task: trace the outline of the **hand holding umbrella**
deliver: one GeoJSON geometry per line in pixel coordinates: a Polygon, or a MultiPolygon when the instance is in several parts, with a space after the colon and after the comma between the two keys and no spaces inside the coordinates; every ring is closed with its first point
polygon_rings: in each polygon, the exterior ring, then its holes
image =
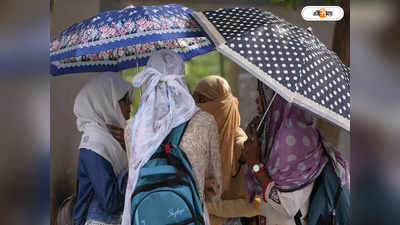
{"type": "Polygon", "coordinates": [[[260,163],[260,145],[258,139],[258,135],[256,129],[258,123],[259,125],[260,118],[257,116],[252,119],[252,120],[247,127],[245,132],[248,137],[248,138],[244,144],[244,150],[243,150],[241,158],[245,161],[247,165],[251,165],[255,164],[260,163]]]}
{"type": "Polygon", "coordinates": [[[110,133],[120,144],[124,151],[125,150],[126,152],[126,146],[124,138],[124,129],[112,125],[108,125],[107,123],[107,127],[110,133]]]}
{"type": "Polygon", "coordinates": [[[260,123],[260,119],[257,115],[250,123],[246,129],[246,133],[249,137],[246,141],[244,145],[244,150],[241,157],[244,160],[259,182],[263,185],[270,181],[271,179],[266,169],[264,169],[264,165],[261,162],[261,151],[259,142],[256,127],[260,123]]]}

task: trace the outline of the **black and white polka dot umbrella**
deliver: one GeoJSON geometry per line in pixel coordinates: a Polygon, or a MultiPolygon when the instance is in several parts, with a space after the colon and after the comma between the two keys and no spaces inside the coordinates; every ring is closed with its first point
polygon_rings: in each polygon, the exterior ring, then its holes
{"type": "Polygon", "coordinates": [[[198,12],[192,15],[200,25],[207,33],[215,45],[217,50],[244,68],[287,100],[313,112],[345,129],[350,131],[350,71],[341,61],[334,52],[330,50],[310,31],[292,24],[270,13],[254,8],[234,8],[230,9],[220,9],[213,11],[198,12]]]}

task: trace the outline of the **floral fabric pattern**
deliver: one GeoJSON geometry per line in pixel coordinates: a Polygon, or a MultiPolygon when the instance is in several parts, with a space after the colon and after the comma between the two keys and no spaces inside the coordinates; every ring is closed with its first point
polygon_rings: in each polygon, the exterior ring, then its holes
{"type": "Polygon", "coordinates": [[[109,63],[116,63],[121,60],[139,59],[142,58],[149,57],[154,50],[167,48],[176,52],[181,53],[185,53],[194,50],[199,47],[207,46],[211,45],[210,41],[206,38],[194,37],[196,38],[183,38],[171,40],[146,43],[124,47],[112,49],[107,50],[92,54],[68,58],[53,62],[53,64],[59,67],[67,67],[79,65],[79,64],[84,62],[89,63],[102,62],[106,61],[109,63]]]}
{"type": "Polygon", "coordinates": [[[200,33],[201,29],[198,25],[189,15],[194,10],[178,5],[171,4],[163,6],[147,6],[126,8],[121,10],[114,10],[101,13],[95,16],[73,25],[66,30],[50,44],[50,51],[51,55],[55,55],[59,53],[63,50],[68,50],[73,47],[80,48],[90,46],[101,45],[106,39],[110,42],[125,39],[143,36],[151,34],[177,33],[191,31],[196,31],[200,33]]]}

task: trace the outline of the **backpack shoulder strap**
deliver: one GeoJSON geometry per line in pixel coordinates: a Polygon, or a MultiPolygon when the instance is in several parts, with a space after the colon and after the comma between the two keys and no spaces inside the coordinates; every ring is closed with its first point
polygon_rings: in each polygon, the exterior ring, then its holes
{"type": "Polygon", "coordinates": [[[178,146],[184,133],[188,123],[190,121],[183,123],[180,125],[172,129],[172,130],[168,136],[167,139],[168,142],[174,145],[178,146]]]}

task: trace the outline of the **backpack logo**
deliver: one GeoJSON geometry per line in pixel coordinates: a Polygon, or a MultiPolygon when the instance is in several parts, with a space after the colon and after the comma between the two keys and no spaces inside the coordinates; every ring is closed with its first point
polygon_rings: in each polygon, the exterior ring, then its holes
{"type": "Polygon", "coordinates": [[[169,215],[168,218],[172,218],[170,217],[177,218],[178,216],[182,216],[185,211],[185,209],[181,209],[177,208],[176,209],[172,208],[168,210],[169,215]]]}

